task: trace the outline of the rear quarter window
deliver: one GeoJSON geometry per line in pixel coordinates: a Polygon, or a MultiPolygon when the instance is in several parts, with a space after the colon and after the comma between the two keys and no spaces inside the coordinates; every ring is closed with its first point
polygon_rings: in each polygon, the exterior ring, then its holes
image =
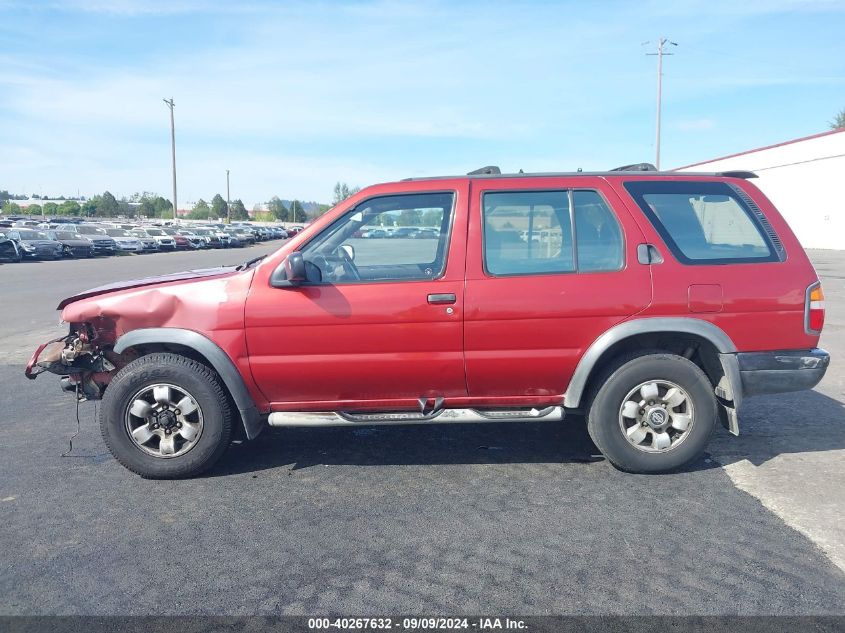
{"type": "Polygon", "coordinates": [[[733,187],[724,182],[690,181],[657,181],[643,180],[623,183],[626,189],[658,232],[676,259],[685,264],[720,264],[780,261],[779,255],[760,220],[733,187]]]}

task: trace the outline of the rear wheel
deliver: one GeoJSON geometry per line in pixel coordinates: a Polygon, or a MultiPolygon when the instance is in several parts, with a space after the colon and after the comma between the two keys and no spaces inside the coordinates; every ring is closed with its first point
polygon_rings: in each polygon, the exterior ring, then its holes
{"type": "Polygon", "coordinates": [[[588,430],[594,442],[611,463],[621,470],[637,473],[658,473],[678,469],[698,457],[703,451],[714,431],[717,414],[717,405],[710,381],[701,369],[686,358],[668,353],[646,353],[621,359],[601,377],[588,413],[588,430]]]}
{"type": "Polygon", "coordinates": [[[233,423],[233,416],[227,395],[216,374],[206,366],[178,354],[156,353],[141,357],[126,366],[113,378],[104,395],[100,417],[101,431],[106,444],[115,458],[128,469],[146,478],[181,478],[197,475],[213,465],[223,454],[230,442],[233,423]]]}

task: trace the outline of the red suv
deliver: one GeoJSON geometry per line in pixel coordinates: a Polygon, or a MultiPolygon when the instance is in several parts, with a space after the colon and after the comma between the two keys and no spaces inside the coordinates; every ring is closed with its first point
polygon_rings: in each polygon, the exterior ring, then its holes
{"type": "Polygon", "coordinates": [[[236,267],[201,270],[104,286],[63,300],[59,305],[70,334],[39,348],[26,368],[29,378],[45,370],[62,375],[64,388],[84,399],[102,399],[100,425],[107,446],[123,465],[144,477],[189,477],[213,465],[238,431],[252,440],[266,426],[310,426],[559,421],[569,412],[584,411],[592,438],[613,465],[628,472],[661,472],[679,468],[703,452],[718,420],[738,434],[737,412],[745,395],[811,389],[824,375],[830,356],[816,347],[824,318],[823,294],[812,264],[782,217],[744,172],[700,174],[658,172],[645,165],[599,173],[502,174],[493,166],[464,176],[415,179],[373,186],[346,200],[272,254],[236,267]],[[423,229],[432,239],[416,239],[401,227],[423,229]],[[373,239],[382,230],[396,239],[373,239]]]}

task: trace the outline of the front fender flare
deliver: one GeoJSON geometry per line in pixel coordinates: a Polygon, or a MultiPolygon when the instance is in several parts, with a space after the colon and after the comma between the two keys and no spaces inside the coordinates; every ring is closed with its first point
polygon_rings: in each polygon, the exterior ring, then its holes
{"type": "Polygon", "coordinates": [[[132,347],[151,344],[171,344],[183,346],[194,350],[204,357],[221,378],[232,397],[241,417],[247,439],[254,439],[264,428],[257,408],[239,372],[229,356],[215,343],[205,336],[195,331],[181,328],[142,328],[125,333],[115,342],[114,351],[117,355],[132,347]]]}

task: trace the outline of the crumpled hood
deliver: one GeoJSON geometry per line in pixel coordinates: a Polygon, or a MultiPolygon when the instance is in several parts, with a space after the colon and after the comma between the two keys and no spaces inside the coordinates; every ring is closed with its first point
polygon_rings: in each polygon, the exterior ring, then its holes
{"type": "Polygon", "coordinates": [[[222,266],[219,267],[193,270],[113,283],[101,286],[78,293],[62,300],[57,307],[58,311],[75,301],[109,293],[128,289],[174,282],[194,280],[210,277],[230,275],[238,271],[236,266],[222,266]]]}

